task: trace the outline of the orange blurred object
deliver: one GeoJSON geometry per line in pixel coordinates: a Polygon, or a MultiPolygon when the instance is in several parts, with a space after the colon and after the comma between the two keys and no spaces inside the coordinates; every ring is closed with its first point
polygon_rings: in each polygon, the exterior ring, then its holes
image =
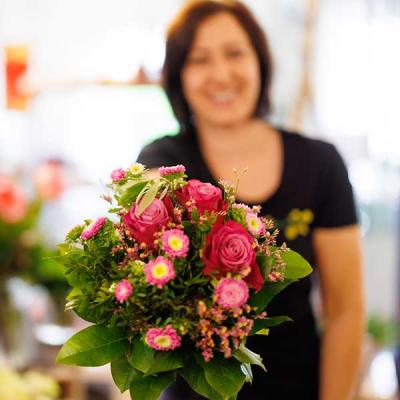
{"type": "Polygon", "coordinates": [[[33,179],[36,189],[37,193],[39,197],[42,201],[49,201],[58,199],[62,195],[66,188],[66,184],[65,173],[62,163],[55,161],[47,161],[36,168],[33,173],[33,179]]]}
{"type": "Polygon", "coordinates": [[[5,47],[5,62],[7,97],[7,108],[12,109],[25,111],[28,107],[29,97],[27,92],[23,88],[23,84],[25,79],[28,66],[29,54],[29,50],[27,46],[23,45],[19,45],[17,46],[9,46],[5,47]]]}
{"type": "Polygon", "coordinates": [[[0,174],[0,221],[10,224],[18,223],[25,217],[28,211],[28,202],[24,194],[20,188],[9,178],[0,174]]]}

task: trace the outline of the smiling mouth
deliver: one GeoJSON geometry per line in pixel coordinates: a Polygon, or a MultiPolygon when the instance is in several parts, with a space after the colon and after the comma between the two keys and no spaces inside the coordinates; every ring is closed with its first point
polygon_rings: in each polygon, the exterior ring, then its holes
{"type": "Polygon", "coordinates": [[[225,93],[223,94],[217,94],[209,95],[208,98],[211,102],[217,105],[227,105],[232,103],[236,99],[237,95],[236,93],[225,93]]]}

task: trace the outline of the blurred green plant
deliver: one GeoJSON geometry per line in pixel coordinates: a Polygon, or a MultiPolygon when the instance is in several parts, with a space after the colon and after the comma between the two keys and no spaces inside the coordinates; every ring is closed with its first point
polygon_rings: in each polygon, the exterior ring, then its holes
{"type": "Polygon", "coordinates": [[[387,346],[398,345],[399,339],[399,323],[394,319],[384,318],[377,315],[370,315],[368,319],[367,328],[367,333],[371,336],[375,343],[381,346],[387,346]]]}

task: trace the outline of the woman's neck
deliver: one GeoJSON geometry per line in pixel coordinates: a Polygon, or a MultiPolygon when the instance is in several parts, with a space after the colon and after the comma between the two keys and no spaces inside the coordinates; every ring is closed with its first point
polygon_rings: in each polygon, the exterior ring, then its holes
{"type": "Polygon", "coordinates": [[[272,136],[274,129],[267,124],[264,120],[258,119],[252,119],[239,124],[237,124],[230,126],[218,126],[205,123],[197,123],[197,133],[200,146],[206,151],[211,148],[214,154],[220,153],[225,155],[228,151],[231,154],[247,152],[250,148],[250,153],[254,153],[254,150],[261,144],[265,144],[266,139],[272,136]]]}

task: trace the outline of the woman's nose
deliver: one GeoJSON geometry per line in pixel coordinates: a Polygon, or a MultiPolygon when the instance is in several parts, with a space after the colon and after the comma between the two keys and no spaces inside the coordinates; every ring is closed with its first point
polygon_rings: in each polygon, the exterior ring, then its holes
{"type": "Polygon", "coordinates": [[[231,76],[231,66],[228,60],[222,59],[217,59],[213,61],[211,71],[211,78],[216,81],[221,82],[226,82],[230,80],[231,76]]]}

